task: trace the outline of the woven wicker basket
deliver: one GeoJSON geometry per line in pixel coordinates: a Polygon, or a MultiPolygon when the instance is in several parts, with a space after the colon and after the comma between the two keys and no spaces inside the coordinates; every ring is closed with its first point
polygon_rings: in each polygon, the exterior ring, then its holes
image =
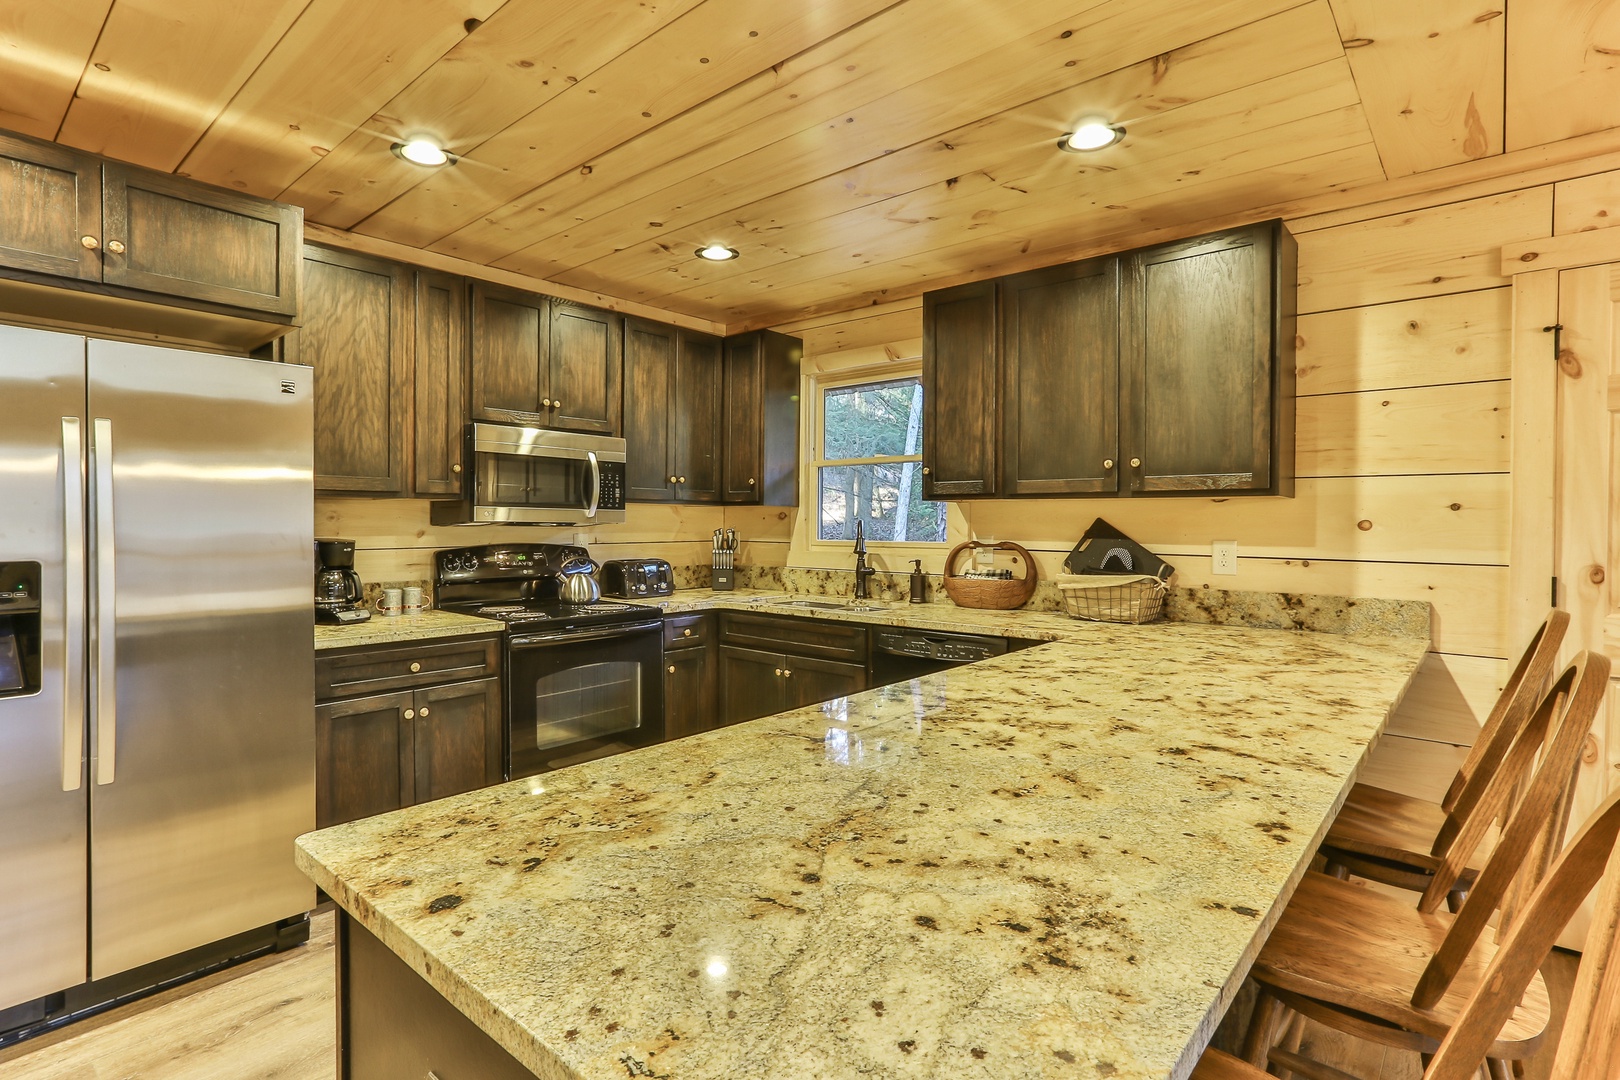
{"type": "Polygon", "coordinates": [[[1034,592],[1038,578],[1035,562],[1027,550],[1016,544],[1008,542],[989,544],[970,541],[958,545],[951,552],[945,561],[943,583],[947,594],[958,606],[985,609],[1015,609],[1028,602],[1034,592]],[[963,551],[976,548],[986,548],[1015,552],[1014,563],[1021,557],[1024,569],[1024,577],[1011,579],[984,579],[960,577],[955,574],[955,567],[958,557],[963,551]]]}
{"type": "Polygon", "coordinates": [[[1138,624],[1152,621],[1160,616],[1167,588],[1156,578],[1146,575],[1062,575],[1057,583],[1064,600],[1065,611],[1074,618],[1095,621],[1138,624]]]}

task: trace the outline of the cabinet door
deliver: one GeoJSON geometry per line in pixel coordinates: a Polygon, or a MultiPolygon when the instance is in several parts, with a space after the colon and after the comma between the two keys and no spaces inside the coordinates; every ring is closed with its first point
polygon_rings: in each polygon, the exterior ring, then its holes
{"type": "Polygon", "coordinates": [[[1130,487],[1136,491],[1262,491],[1272,487],[1273,414],[1273,225],[1262,225],[1149,249],[1129,257],[1122,335],[1126,379],[1125,408],[1129,426],[1124,441],[1130,487]]]}
{"type": "Polygon", "coordinates": [[[709,335],[682,330],[678,334],[673,402],[674,412],[675,449],[672,464],[677,476],[676,496],[680,501],[717,502],[721,496],[721,413],[723,369],[722,339],[709,335]]]}
{"type": "Polygon", "coordinates": [[[786,708],[786,679],[781,673],[784,669],[784,655],[721,645],[718,651],[720,670],[721,705],[720,714],[722,724],[729,725],[780,712],[786,708]]]}
{"type": "Polygon", "coordinates": [[[150,292],[275,314],[294,315],[299,312],[297,261],[302,234],[302,211],[295,207],[204,186],[179,178],[109,162],[103,165],[103,282],[150,292]]]}
{"type": "Polygon", "coordinates": [[[665,653],[665,736],[667,740],[707,731],[719,726],[721,721],[716,704],[714,650],[708,646],[670,650],[665,653]]]}
{"type": "Polygon", "coordinates": [[[414,694],[406,692],[371,696],[318,705],[315,710],[316,736],[316,824],[319,829],[413,804],[416,800],[414,760],[414,694]]]}
{"type": "Polygon", "coordinates": [[[403,492],[405,484],[405,444],[410,425],[408,388],[410,384],[412,341],[410,274],[405,267],[371,257],[307,246],[304,252],[305,297],[302,326],[286,358],[315,368],[314,454],[317,491],[403,492]]]}
{"type": "Polygon", "coordinates": [[[996,493],[997,407],[998,387],[996,353],[996,282],[984,281],[924,294],[923,405],[923,493],[925,500],[996,493]]]}
{"type": "Polygon", "coordinates": [[[785,666],[786,708],[804,707],[857,693],[867,688],[866,666],[792,655],[783,657],[785,666]]]}
{"type": "Polygon", "coordinates": [[[743,504],[760,502],[764,460],[763,361],[759,332],[726,339],[724,344],[722,498],[727,503],[743,504]]]}
{"type": "Polygon", "coordinates": [[[1066,494],[1117,491],[1119,471],[1118,404],[1119,382],[1119,260],[1110,256],[1011,276],[1001,281],[1000,319],[1003,365],[1003,436],[1001,456],[1003,494],[1066,494]]]}
{"type": "Polygon", "coordinates": [[[453,495],[460,494],[467,415],[464,389],[467,377],[467,284],[463,278],[419,270],[415,282],[415,341],[413,491],[419,495],[453,495]]]}
{"type": "Polygon", "coordinates": [[[502,777],[502,702],[499,678],[429,688],[415,693],[415,720],[414,755],[415,801],[424,802],[498,783],[502,777]]]}
{"type": "Polygon", "coordinates": [[[472,419],[542,425],[550,424],[549,394],[541,391],[550,339],[550,310],[548,298],[481,282],[473,282],[471,309],[471,363],[472,419]]]}
{"type": "Polygon", "coordinates": [[[627,501],[670,501],[675,495],[672,460],[671,396],[677,344],[676,328],[632,318],[625,320],[624,345],[624,437],[626,441],[627,501]]]}
{"type": "Polygon", "coordinates": [[[621,428],[621,384],[623,368],[623,317],[615,313],[552,300],[547,386],[541,395],[551,397],[547,426],[572,431],[617,436],[621,428]]]}
{"type": "Polygon", "coordinates": [[[101,165],[97,159],[59,146],[0,135],[0,205],[6,209],[0,216],[0,267],[92,281],[101,279],[101,165]]]}

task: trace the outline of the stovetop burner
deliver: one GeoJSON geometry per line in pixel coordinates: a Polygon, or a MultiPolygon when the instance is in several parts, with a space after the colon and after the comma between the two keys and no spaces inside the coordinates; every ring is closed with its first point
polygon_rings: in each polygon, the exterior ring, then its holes
{"type": "Polygon", "coordinates": [[[657,610],[627,603],[599,602],[571,604],[556,600],[535,600],[524,602],[451,604],[443,605],[448,609],[482,617],[497,619],[512,625],[546,622],[566,622],[572,624],[632,621],[638,618],[657,615],[657,610]]]}

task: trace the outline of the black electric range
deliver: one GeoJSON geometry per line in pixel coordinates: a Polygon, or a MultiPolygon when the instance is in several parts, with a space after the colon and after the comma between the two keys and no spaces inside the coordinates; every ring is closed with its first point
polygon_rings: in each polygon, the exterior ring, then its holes
{"type": "Polygon", "coordinates": [[[533,775],[662,741],[664,732],[662,612],[658,608],[615,601],[565,603],[560,597],[562,566],[572,558],[587,556],[584,548],[566,545],[492,545],[439,551],[435,560],[436,599],[440,609],[495,619],[504,622],[503,667],[506,732],[506,776],[512,778],[533,775]]]}

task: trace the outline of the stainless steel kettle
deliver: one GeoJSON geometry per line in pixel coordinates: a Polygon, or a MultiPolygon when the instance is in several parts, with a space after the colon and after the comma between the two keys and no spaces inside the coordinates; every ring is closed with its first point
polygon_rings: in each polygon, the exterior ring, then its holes
{"type": "Polygon", "coordinates": [[[593,560],[576,556],[564,563],[560,571],[560,586],[561,598],[565,603],[580,604],[593,602],[600,599],[600,585],[595,573],[600,568],[593,560]]]}

